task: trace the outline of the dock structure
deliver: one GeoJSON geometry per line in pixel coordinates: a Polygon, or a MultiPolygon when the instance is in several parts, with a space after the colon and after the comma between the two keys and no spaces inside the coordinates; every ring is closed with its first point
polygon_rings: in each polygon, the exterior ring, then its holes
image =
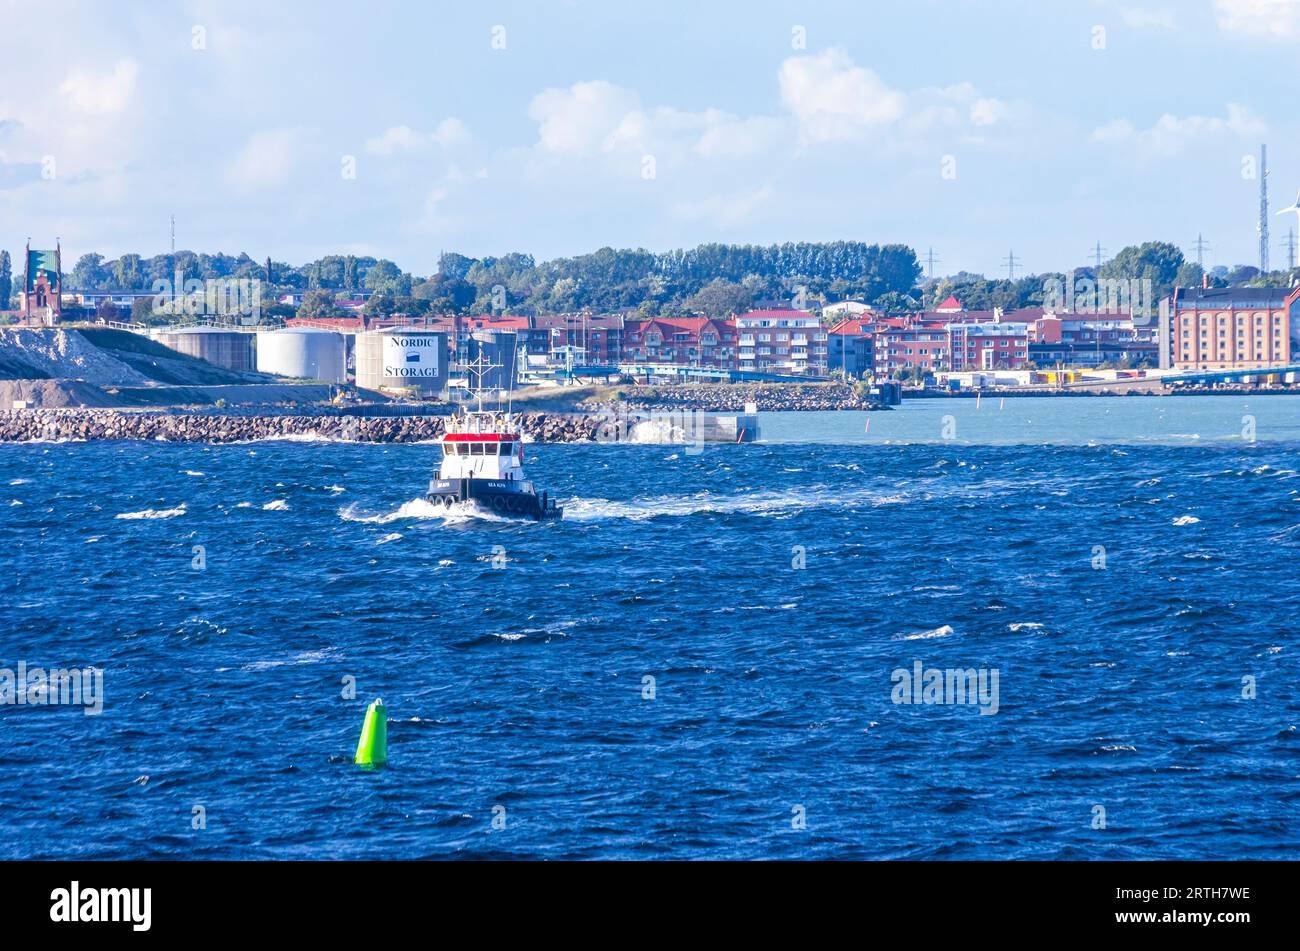
{"type": "Polygon", "coordinates": [[[1300,373],[1300,364],[1261,368],[1187,372],[1162,374],[1158,379],[1160,383],[1204,383],[1227,382],[1244,378],[1262,378],[1300,373]]]}

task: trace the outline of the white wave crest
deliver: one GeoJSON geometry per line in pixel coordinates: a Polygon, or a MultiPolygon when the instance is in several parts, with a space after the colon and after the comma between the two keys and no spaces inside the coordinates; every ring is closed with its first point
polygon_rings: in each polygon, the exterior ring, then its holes
{"type": "Polygon", "coordinates": [[[893,639],[907,641],[939,638],[948,636],[954,633],[953,628],[946,624],[934,629],[905,635],[898,635],[893,639]]]}
{"type": "Polygon", "coordinates": [[[115,515],[115,519],[129,520],[148,519],[164,519],[184,515],[187,507],[183,503],[176,508],[159,510],[147,509],[135,512],[122,513],[115,515]]]}

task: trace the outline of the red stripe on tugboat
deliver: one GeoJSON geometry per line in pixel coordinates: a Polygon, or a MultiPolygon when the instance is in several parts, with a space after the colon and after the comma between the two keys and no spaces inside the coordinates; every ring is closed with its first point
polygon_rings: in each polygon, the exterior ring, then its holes
{"type": "Polygon", "coordinates": [[[513,441],[519,439],[518,435],[512,434],[483,434],[461,433],[448,433],[443,437],[446,442],[490,442],[513,441]]]}

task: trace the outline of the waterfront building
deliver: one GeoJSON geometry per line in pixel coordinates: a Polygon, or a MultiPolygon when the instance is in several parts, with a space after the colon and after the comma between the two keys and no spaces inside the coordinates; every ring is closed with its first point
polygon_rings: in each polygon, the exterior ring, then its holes
{"type": "Polygon", "coordinates": [[[954,371],[1023,368],[1028,361],[1028,324],[1020,322],[994,322],[972,323],[963,322],[946,324],[948,350],[950,357],[948,367],[954,371]]]}
{"type": "MultiPolygon", "coordinates": [[[[625,340],[628,323],[621,314],[578,314],[542,315],[532,318],[531,326],[537,332],[536,341],[543,342],[549,363],[566,364],[569,354],[575,354],[577,363],[593,366],[613,366],[625,359],[625,340]]],[[[535,356],[535,348],[530,345],[529,354],[535,356]]]]}
{"type": "Polygon", "coordinates": [[[625,358],[626,362],[674,364],[734,370],[737,363],[737,329],[734,321],[705,318],[656,317],[625,322],[625,358]]]}
{"type": "Polygon", "coordinates": [[[1031,362],[1040,367],[1094,367],[1104,363],[1156,364],[1158,357],[1153,328],[1149,326],[1137,326],[1129,315],[1098,314],[1047,313],[1029,324],[1029,357],[1031,362]]]}
{"type": "Polygon", "coordinates": [[[1028,348],[1030,363],[1041,369],[1060,368],[1089,368],[1107,364],[1121,364],[1155,366],[1159,357],[1157,344],[1153,342],[1099,343],[1090,344],[1058,342],[1038,343],[1030,341],[1028,348]]]}
{"type": "Polygon", "coordinates": [[[872,319],[843,319],[828,331],[828,372],[842,371],[847,378],[856,379],[870,376],[874,368],[874,332],[872,319]]]}
{"type": "Polygon", "coordinates": [[[1162,303],[1160,317],[1160,366],[1176,370],[1231,370],[1264,368],[1292,364],[1300,346],[1300,288],[1176,288],[1171,298],[1162,303]]]}
{"type": "Polygon", "coordinates": [[[828,335],[818,316],[803,311],[770,309],[752,311],[735,317],[735,324],[738,340],[738,370],[785,372],[798,374],[825,375],[828,365],[828,335]]]}
{"type": "Polygon", "coordinates": [[[876,324],[873,359],[876,376],[893,376],[908,370],[912,374],[933,372],[947,368],[948,348],[948,337],[945,323],[906,317],[882,318],[876,324]]]}

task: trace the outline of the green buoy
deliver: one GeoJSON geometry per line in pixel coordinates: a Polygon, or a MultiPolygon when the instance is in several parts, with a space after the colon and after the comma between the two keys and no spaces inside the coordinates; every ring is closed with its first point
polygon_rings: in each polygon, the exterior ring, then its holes
{"type": "Polygon", "coordinates": [[[384,765],[387,760],[387,713],[382,699],[377,699],[368,706],[355,756],[354,764],[366,766],[384,765]]]}

